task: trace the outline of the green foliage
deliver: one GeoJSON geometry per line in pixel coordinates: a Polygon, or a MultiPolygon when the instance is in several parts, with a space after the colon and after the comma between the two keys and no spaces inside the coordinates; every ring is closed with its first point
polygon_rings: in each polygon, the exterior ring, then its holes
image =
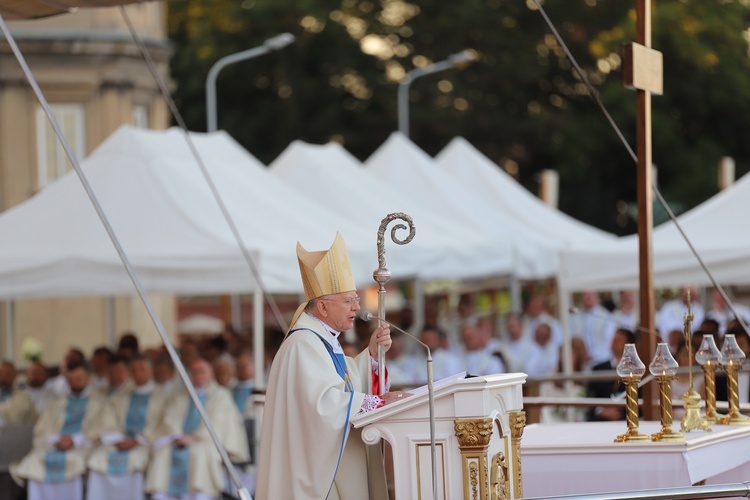
{"type": "MultiPolygon", "coordinates": [[[[337,139],[362,160],[371,154],[397,126],[396,95],[399,79],[410,70],[468,48],[480,57],[473,64],[414,80],[410,95],[411,139],[432,155],[460,134],[535,192],[538,171],[547,167],[559,171],[561,182],[560,207],[575,217],[610,231],[625,233],[635,230],[633,219],[618,218],[616,206],[635,202],[635,167],[630,155],[607,123],[530,1],[466,0],[461,2],[384,0],[293,1],[289,0],[191,0],[169,2],[169,27],[176,49],[172,65],[178,103],[191,129],[205,130],[205,77],[212,64],[222,56],[259,45],[266,39],[286,30],[297,36],[297,42],[281,51],[227,67],[218,78],[219,125],[264,162],[270,162],[295,138],[318,144],[337,139]]],[[[747,30],[750,11],[747,1],[715,0],[663,0],[654,3],[653,46],[664,54],[665,95],[653,97],[654,162],[659,168],[658,181],[666,198],[679,207],[693,207],[715,193],[717,165],[721,156],[734,156],[739,175],[750,169],[750,144],[743,136],[749,127],[750,83],[747,30]]],[[[635,93],[621,86],[621,44],[634,40],[635,1],[616,0],[547,1],[544,8],[594,85],[612,116],[634,149],[635,93]]]]}

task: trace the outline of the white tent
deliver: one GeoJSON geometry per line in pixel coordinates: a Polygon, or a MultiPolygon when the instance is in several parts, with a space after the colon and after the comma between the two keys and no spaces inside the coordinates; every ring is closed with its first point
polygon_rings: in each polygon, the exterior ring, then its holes
{"type": "MultiPolygon", "coordinates": [[[[118,130],[81,163],[114,229],[147,290],[185,294],[246,292],[256,289],[256,283],[190,151],[182,130],[148,131],[125,126],[118,130]]],[[[135,293],[109,239],[75,174],[71,172],[27,201],[0,214],[0,233],[4,241],[0,249],[0,297],[7,298],[135,293]]],[[[256,251],[263,281],[269,291],[279,293],[301,293],[295,250],[297,240],[310,249],[326,249],[339,229],[347,241],[358,280],[366,279],[377,265],[374,236],[359,229],[350,219],[325,210],[288,188],[268,173],[262,165],[223,132],[191,135],[248,247],[256,251]]]]}
{"type": "Polygon", "coordinates": [[[436,156],[435,160],[437,164],[472,192],[497,210],[510,216],[531,228],[552,238],[563,246],[586,244],[602,244],[617,239],[614,235],[588,225],[544,203],[537,197],[532,194],[462,137],[456,137],[436,156]]]}
{"type": "MultiPolygon", "coordinates": [[[[482,276],[507,270],[511,263],[496,253],[488,243],[459,225],[452,225],[439,220],[424,206],[410,203],[390,187],[368,173],[357,160],[339,144],[313,145],[295,140],[270,166],[271,173],[301,193],[314,193],[321,204],[339,213],[347,213],[361,225],[375,233],[384,215],[394,212],[405,212],[412,217],[417,231],[414,240],[404,247],[398,247],[386,240],[387,262],[389,269],[404,264],[419,270],[419,276],[426,279],[467,278],[482,276]]],[[[396,234],[403,239],[407,231],[401,231],[396,234]]],[[[389,230],[396,222],[389,224],[389,230]]]]}
{"type": "Polygon", "coordinates": [[[402,134],[396,132],[364,163],[368,171],[395,190],[400,190],[405,200],[415,204],[421,204],[446,222],[446,232],[453,225],[459,225],[464,229],[472,231],[493,246],[496,257],[507,259],[512,265],[504,272],[525,279],[551,277],[557,273],[559,244],[549,237],[534,230],[483,200],[464,185],[464,178],[456,179],[435,164],[434,160],[402,134]]]}
{"type": "MultiPolygon", "coordinates": [[[[750,236],[744,216],[750,212],[750,176],[746,175],[733,185],[692,210],[678,217],[681,226],[716,279],[722,284],[750,284],[750,236]]],[[[630,235],[608,244],[567,250],[561,256],[561,285],[571,291],[589,289],[638,289],[638,235],[630,235]]],[[[653,230],[653,265],[654,287],[680,286],[687,284],[710,285],[710,281],[673,223],[669,220],[653,230]]]]}

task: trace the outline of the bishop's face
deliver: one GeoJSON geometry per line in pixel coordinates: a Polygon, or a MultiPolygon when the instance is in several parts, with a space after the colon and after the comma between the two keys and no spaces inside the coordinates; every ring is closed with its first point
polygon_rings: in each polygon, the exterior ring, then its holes
{"type": "Polygon", "coordinates": [[[316,314],[319,318],[336,331],[342,332],[353,328],[354,321],[360,308],[359,302],[359,298],[355,290],[336,294],[326,295],[319,298],[316,310],[316,314]]]}

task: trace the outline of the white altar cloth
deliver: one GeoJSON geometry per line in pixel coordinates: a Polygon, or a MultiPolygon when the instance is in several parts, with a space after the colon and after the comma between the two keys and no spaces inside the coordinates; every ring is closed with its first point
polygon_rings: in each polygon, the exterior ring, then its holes
{"type": "MultiPolygon", "coordinates": [[[[612,492],[646,489],[690,486],[705,480],[707,485],[750,481],[750,426],[732,426],[712,425],[712,432],[694,431],[687,434],[686,442],[671,442],[613,443],[614,438],[626,430],[626,422],[531,424],[525,430],[521,441],[522,457],[523,489],[525,498],[612,492]]],[[[640,432],[650,435],[660,429],[659,422],[640,422],[640,432]]],[[[677,421],[673,429],[680,429],[677,421]]]]}

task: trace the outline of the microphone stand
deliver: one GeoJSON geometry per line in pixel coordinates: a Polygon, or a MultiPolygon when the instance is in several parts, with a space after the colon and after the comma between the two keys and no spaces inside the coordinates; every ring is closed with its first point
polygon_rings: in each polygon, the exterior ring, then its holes
{"type": "MultiPolygon", "coordinates": [[[[437,462],[436,455],[434,397],[434,389],[433,362],[430,348],[417,338],[404,330],[389,323],[389,327],[411,338],[424,347],[427,352],[427,359],[426,363],[427,373],[428,403],[429,413],[430,443],[432,474],[432,488],[434,500],[438,500],[437,475],[437,462]]],[[[364,321],[367,322],[374,318],[382,322],[386,320],[373,315],[368,311],[362,311],[360,318],[364,321]]]]}

